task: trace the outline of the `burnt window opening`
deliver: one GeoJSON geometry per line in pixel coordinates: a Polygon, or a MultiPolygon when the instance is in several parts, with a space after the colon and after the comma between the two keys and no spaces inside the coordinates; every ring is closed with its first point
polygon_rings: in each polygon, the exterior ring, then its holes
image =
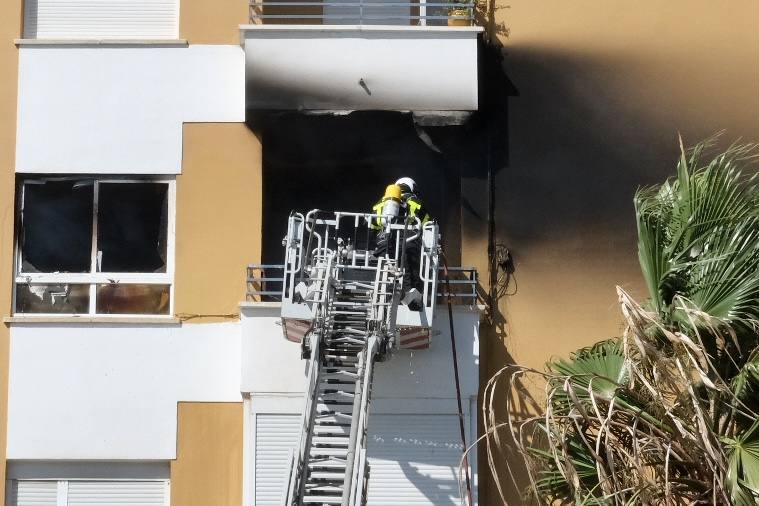
{"type": "Polygon", "coordinates": [[[170,315],[173,263],[170,257],[172,239],[169,234],[173,217],[169,202],[173,200],[173,182],[150,180],[101,180],[94,178],[51,178],[22,180],[18,188],[17,243],[15,309],[16,313],[60,314],[170,315]]]}
{"type": "Polygon", "coordinates": [[[87,314],[89,309],[89,285],[83,284],[16,284],[16,311],[20,313],[80,314],[87,314]]]}
{"type": "Polygon", "coordinates": [[[167,238],[167,184],[145,183],[100,183],[98,201],[97,240],[99,271],[104,272],[166,272],[167,238]]]}
{"type": "Polygon", "coordinates": [[[93,181],[27,181],[23,186],[21,220],[21,232],[19,238],[22,262],[21,272],[89,272],[91,267],[92,220],[94,199],[93,181]]]}

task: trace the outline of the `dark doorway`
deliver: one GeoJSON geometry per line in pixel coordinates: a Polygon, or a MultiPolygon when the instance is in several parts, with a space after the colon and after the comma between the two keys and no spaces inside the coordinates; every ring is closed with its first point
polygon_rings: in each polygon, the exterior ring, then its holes
{"type": "Polygon", "coordinates": [[[270,115],[260,125],[263,143],[263,263],[280,264],[283,260],[282,239],[286,233],[287,218],[291,210],[305,212],[311,209],[369,212],[384,192],[385,187],[404,175],[414,178],[420,189],[420,195],[434,217],[440,224],[443,234],[458,234],[459,212],[459,160],[436,150],[434,146],[422,140],[410,114],[387,112],[355,112],[343,115],[314,115],[292,114],[270,115]]]}

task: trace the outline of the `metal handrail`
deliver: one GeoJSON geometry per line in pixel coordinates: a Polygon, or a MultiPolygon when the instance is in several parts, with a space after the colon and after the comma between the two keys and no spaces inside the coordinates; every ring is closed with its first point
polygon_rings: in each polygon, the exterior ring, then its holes
{"type": "MultiPolygon", "coordinates": [[[[272,275],[279,271],[284,271],[284,265],[268,264],[249,264],[247,268],[246,286],[247,284],[246,301],[259,301],[265,298],[272,301],[281,301],[282,290],[280,285],[275,284],[285,282],[284,276],[272,275]],[[279,289],[265,290],[256,289],[256,285],[268,287],[269,282],[276,285],[279,289]]],[[[461,305],[476,305],[479,296],[477,291],[478,283],[478,274],[475,267],[449,267],[450,284],[455,288],[461,287],[461,291],[451,292],[454,304],[461,305]]],[[[437,294],[438,303],[442,303],[441,298],[447,296],[445,284],[441,284],[440,289],[437,294]]]]}
{"type": "Polygon", "coordinates": [[[344,2],[334,1],[317,1],[289,0],[285,1],[269,0],[249,0],[249,19],[251,24],[260,24],[270,20],[286,21],[291,20],[295,25],[299,21],[308,21],[321,20],[324,25],[342,24],[346,21],[352,21],[358,25],[368,21],[372,24],[402,24],[427,25],[446,25],[448,21],[463,22],[468,25],[474,24],[476,5],[474,1],[456,0],[448,2],[439,0],[431,2],[422,1],[392,1],[384,2],[380,0],[353,0],[344,2]],[[355,9],[355,12],[324,12],[324,7],[339,9],[355,9]],[[322,8],[322,13],[313,13],[313,8],[322,8]],[[398,9],[408,9],[407,13],[398,13],[398,9]],[[275,10],[275,13],[266,13],[267,9],[275,10]]]}

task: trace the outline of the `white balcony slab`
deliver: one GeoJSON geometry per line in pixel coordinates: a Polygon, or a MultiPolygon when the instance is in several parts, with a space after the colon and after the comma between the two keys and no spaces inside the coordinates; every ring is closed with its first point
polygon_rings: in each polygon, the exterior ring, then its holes
{"type": "MultiPolygon", "coordinates": [[[[275,305],[261,305],[257,303],[246,303],[241,305],[242,340],[241,375],[241,391],[253,396],[275,394],[300,398],[305,388],[306,361],[300,358],[300,345],[286,340],[283,336],[280,321],[280,309],[275,305]]],[[[433,326],[434,335],[429,349],[416,351],[404,350],[395,351],[389,360],[376,365],[372,398],[443,399],[456,399],[449,326],[447,309],[441,306],[437,308],[433,326]]],[[[454,326],[462,395],[466,397],[476,396],[479,389],[479,329],[480,309],[459,306],[454,309],[454,326]]]]}
{"type": "Polygon", "coordinates": [[[474,111],[478,104],[477,71],[477,37],[482,30],[478,27],[315,25],[242,25],[241,38],[245,49],[246,103],[248,108],[266,110],[336,111],[363,110],[429,111],[474,111]]]}

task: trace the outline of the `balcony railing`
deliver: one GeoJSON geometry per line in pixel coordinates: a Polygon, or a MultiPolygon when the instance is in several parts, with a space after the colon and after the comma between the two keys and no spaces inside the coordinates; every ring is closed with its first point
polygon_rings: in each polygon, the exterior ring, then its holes
{"type": "MultiPolygon", "coordinates": [[[[265,301],[280,302],[282,297],[282,285],[284,278],[284,265],[270,264],[252,264],[247,266],[246,285],[246,301],[259,302],[265,301]]],[[[474,306],[478,300],[478,279],[477,270],[472,267],[448,267],[451,298],[454,304],[459,305],[474,306]]],[[[438,278],[437,304],[443,304],[447,302],[447,284],[441,268],[438,278]]]]}
{"type": "Polygon", "coordinates": [[[291,24],[353,25],[443,26],[470,26],[474,24],[475,1],[441,1],[425,2],[424,0],[403,2],[395,1],[369,0],[365,1],[357,0],[306,1],[250,0],[250,24],[291,24]]]}

